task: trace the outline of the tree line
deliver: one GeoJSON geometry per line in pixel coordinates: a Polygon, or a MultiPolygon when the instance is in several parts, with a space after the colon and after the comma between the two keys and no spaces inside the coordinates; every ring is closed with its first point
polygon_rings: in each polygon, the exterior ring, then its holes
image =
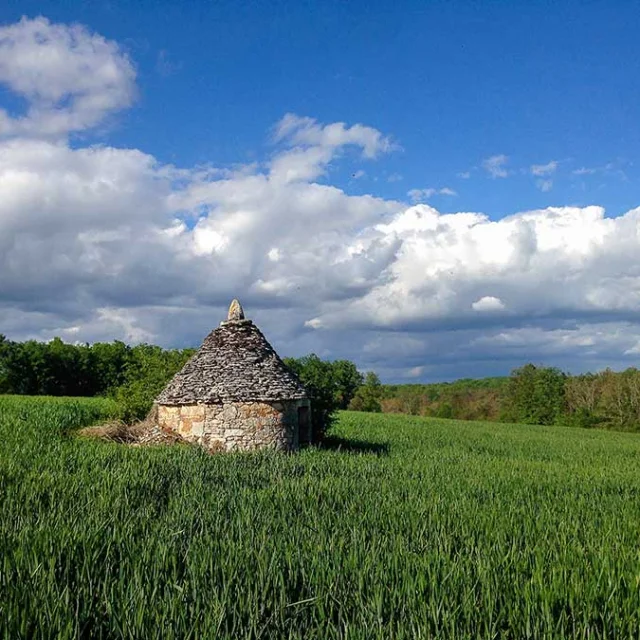
{"type": "MultiPolygon", "coordinates": [[[[130,346],[120,341],[89,344],[68,344],[57,338],[47,342],[34,341],[16,342],[0,335],[0,393],[30,395],[73,396],[110,396],[116,399],[121,409],[121,418],[128,422],[144,418],[150,409],[154,400],[174,374],[181,369],[196,349],[166,349],[148,344],[130,346]]],[[[351,408],[366,411],[380,411],[381,384],[375,373],[362,374],[353,362],[346,360],[326,361],[312,354],[301,358],[285,358],[285,362],[301,379],[312,394],[312,419],[316,436],[320,437],[331,426],[336,410],[351,408]]]]}
{"type": "Polygon", "coordinates": [[[541,367],[530,363],[512,371],[509,377],[468,380],[427,385],[384,385],[381,403],[383,411],[448,418],[526,423],[531,424],[576,426],[588,428],[597,427],[640,432],[640,371],[634,367],[618,373],[609,369],[596,373],[571,375],[553,367],[541,367]]]}
{"type": "Polygon", "coordinates": [[[321,441],[334,422],[337,410],[349,409],[376,412],[381,412],[380,398],[382,393],[382,386],[375,372],[368,372],[365,377],[350,360],[329,361],[320,359],[315,353],[299,358],[285,358],[284,362],[302,381],[313,399],[311,407],[314,443],[321,441]]]}
{"type": "MultiPolygon", "coordinates": [[[[301,358],[285,358],[285,363],[300,377],[314,397],[312,419],[318,436],[330,427],[336,410],[385,411],[446,418],[566,425],[640,431],[640,372],[636,367],[615,373],[609,369],[598,373],[570,375],[556,368],[528,364],[513,371],[509,377],[490,378],[423,385],[381,385],[375,372],[361,373],[353,362],[346,360],[326,361],[312,354],[301,358]]],[[[89,344],[68,344],[57,338],[47,342],[34,341],[13,342],[0,334],[0,393],[14,394],[68,396],[109,396],[118,399],[124,421],[132,421],[144,417],[151,407],[152,402],[170,379],[194,353],[196,349],[167,349],[147,344],[130,346],[120,341],[89,344]]]]}
{"type": "Polygon", "coordinates": [[[130,346],[120,341],[89,344],[68,344],[57,338],[45,343],[34,340],[22,342],[10,341],[0,334],[0,393],[27,395],[73,396],[109,396],[120,400],[124,419],[134,419],[149,410],[150,404],[166,383],[185,363],[195,353],[195,349],[163,349],[157,346],[146,344],[130,346]]]}

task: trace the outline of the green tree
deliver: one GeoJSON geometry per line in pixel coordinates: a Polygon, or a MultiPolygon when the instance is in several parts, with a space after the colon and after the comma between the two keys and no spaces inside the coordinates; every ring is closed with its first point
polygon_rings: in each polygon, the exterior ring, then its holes
{"type": "Polygon", "coordinates": [[[9,378],[9,370],[8,366],[9,354],[14,347],[14,343],[10,341],[2,334],[0,334],[0,393],[11,393],[11,390],[9,378]]]}
{"type": "Polygon", "coordinates": [[[566,409],[565,386],[567,376],[558,369],[552,367],[540,368],[532,364],[528,364],[511,372],[510,379],[505,391],[502,418],[509,421],[522,422],[532,424],[549,425],[561,422],[566,409]]]}
{"type": "Polygon", "coordinates": [[[597,426],[603,422],[603,418],[599,413],[599,407],[602,394],[603,378],[602,374],[595,375],[588,373],[577,376],[568,377],[565,387],[565,393],[567,408],[567,421],[569,425],[589,428],[597,426]]]}
{"type": "Polygon", "coordinates": [[[615,373],[608,369],[598,374],[601,382],[598,403],[599,414],[608,425],[618,429],[631,430],[638,430],[640,426],[640,372],[635,368],[630,368],[622,372],[615,373]]]}
{"type": "Polygon", "coordinates": [[[363,383],[363,376],[358,370],[355,364],[348,360],[338,360],[331,363],[333,371],[333,378],[334,392],[339,409],[346,409],[356,393],[358,389],[363,383]]]}
{"type": "Polygon", "coordinates": [[[383,389],[379,377],[375,373],[370,371],[366,374],[364,382],[359,388],[350,404],[350,409],[355,410],[369,412],[381,412],[381,406],[380,401],[382,397],[383,389]]]}
{"type": "Polygon", "coordinates": [[[118,387],[125,383],[126,368],[131,356],[130,355],[131,348],[121,341],[116,340],[110,343],[94,343],[90,348],[90,366],[92,373],[92,379],[95,394],[106,394],[114,390],[118,387]]]}
{"type": "Polygon", "coordinates": [[[152,407],[154,400],[168,382],[196,351],[192,349],[176,350],[164,350],[157,346],[146,344],[140,344],[130,349],[124,375],[125,382],[114,391],[113,395],[121,408],[121,417],[124,421],[129,422],[144,419],[152,407]]]}
{"type": "Polygon", "coordinates": [[[335,379],[335,373],[331,362],[321,360],[317,355],[311,354],[301,358],[285,358],[284,362],[301,380],[311,395],[312,442],[316,443],[321,442],[335,420],[335,411],[340,407],[337,398],[337,387],[335,379]]]}
{"type": "Polygon", "coordinates": [[[438,405],[435,411],[435,416],[441,418],[445,418],[450,419],[454,417],[454,409],[452,403],[448,401],[444,401],[438,405]]]}
{"type": "Polygon", "coordinates": [[[45,343],[30,340],[22,343],[15,343],[8,355],[6,362],[9,384],[12,393],[31,395],[44,395],[50,390],[49,369],[46,354],[47,347],[45,343]]]}

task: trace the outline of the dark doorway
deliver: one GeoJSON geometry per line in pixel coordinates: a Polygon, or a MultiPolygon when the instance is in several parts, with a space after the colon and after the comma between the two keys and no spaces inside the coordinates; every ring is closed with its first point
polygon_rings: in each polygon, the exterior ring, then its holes
{"type": "Polygon", "coordinates": [[[304,446],[311,443],[311,437],[310,410],[308,406],[302,406],[298,408],[298,441],[300,446],[304,446]]]}

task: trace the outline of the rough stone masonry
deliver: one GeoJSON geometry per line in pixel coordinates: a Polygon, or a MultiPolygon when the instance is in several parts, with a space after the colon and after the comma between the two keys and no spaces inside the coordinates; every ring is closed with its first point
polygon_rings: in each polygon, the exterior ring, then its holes
{"type": "Polygon", "coordinates": [[[242,307],[236,299],[230,306],[227,320],[209,334],[198,351],[173,378],[156,400],[157,420],[161,429],[175,432],[185,439],[199,444],[212,451],[269,448],[281,450],[294,450],[311,442],[310,400],[308,392],[294,373],[287,368],[252,320],[245,319],[242,307]]]}

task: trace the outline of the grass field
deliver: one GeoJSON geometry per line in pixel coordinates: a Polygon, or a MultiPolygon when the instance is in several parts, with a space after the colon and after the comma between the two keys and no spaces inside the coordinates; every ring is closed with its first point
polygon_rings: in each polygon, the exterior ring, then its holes
{"type": "Polygon", "coordinates": [[[347,413],[341,414],[332,448],[291,455],[261,454],[208,455],[192,447],[133,448],[75,438],[72,430],[113,414],[114,404],[99,400],[0,397],[0,634],[7,638],[125,637],[130,638],[512,638],[640,638],[640,437],[631,434],[347,413]]]}

